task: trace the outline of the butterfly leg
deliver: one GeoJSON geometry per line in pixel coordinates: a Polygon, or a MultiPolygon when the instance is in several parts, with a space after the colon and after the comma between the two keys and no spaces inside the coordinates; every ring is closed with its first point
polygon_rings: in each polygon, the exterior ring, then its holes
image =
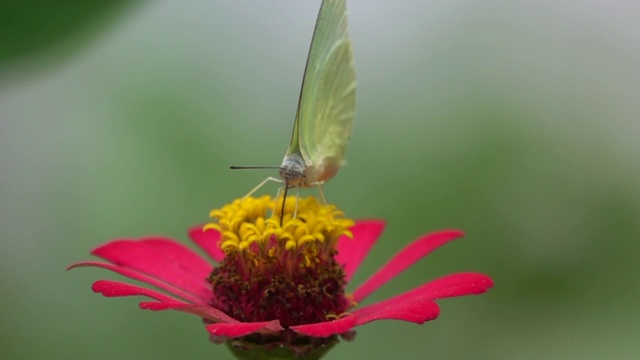
{"type": "Polygon", "coordinates": [[[323,187],[324,182],[318,182],[311,184],[317,186],[320,196],[324,206],[325,205],[326,207],[327,203],[326,198],[324,194],[323,187]]]}
{"type": "MultiPolygon", "coordinates": [[[[280,194],[284,189],[285,191],[287,186],[285,183],[285,186],[281,187],[279,187],[276,194],[274,207],[272,210],[271,216],[272,218],[275,213],[275,209],[277,208],[278,200],[280,198],[280,194]]],[[[286,198],[284,198],[283,199],[283,205],[281,211],[280,218],[282,223],[283,214],[284,210],[284,203],[286,200],[286,198]]],[[[285,192],[285,197],[286,197],[286,190],[285,192]]]]}
{"type": "Polygon", "coordinates": [[[268,182],[271,181],[279,183],[283,183],[284,182],[280,179],[272,177],[268,177],[261,182],[255,187],[246,194],[243,198],[243,199],[247,198],[252,195],[263,186],[268,182]]]}

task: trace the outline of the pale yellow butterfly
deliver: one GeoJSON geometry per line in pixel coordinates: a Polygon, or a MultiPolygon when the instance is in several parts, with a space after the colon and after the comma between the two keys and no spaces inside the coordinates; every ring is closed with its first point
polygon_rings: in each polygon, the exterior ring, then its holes
{"type": "MultiPolygon", "coordinates": [[[[285,199],[287,190],[292,187],[301,187],[318,186],[323,197],[321,185],[336,175],[340,167],[345,164],[345,152],[351,133],[355,110],[355,93],[356,85],[352,46],[348,34],[347,14],[345,0],[324,0],[321,4],[308,56],[290,144],[282,164],[278,169],[282,180],[270,177],[266,179],[250,192],[247,196],[253,193],[268,181],[285,182],[285,199]]],[[[236,167],[232,169],[257,167],[236,167]]]]}

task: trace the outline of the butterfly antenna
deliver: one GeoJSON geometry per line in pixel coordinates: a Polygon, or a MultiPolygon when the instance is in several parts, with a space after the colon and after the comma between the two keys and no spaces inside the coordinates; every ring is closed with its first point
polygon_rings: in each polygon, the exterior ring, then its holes
{"type": "Polygon", "coordinates": [[[258,169],[280,169],[280,167],[278,166],[230,166],[230,169],[235,170],[258,169]]]}

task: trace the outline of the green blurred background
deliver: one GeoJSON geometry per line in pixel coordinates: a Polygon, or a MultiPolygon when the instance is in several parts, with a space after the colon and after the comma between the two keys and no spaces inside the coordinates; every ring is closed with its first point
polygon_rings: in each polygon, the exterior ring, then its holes
{"type": "MultiPolygon", "coordinates": [[[[485,296],[441,301],[441,319],[421,326],[399,322],[377,322],[360,328],[355,342],[338,345],[326,358],[529,359],[632,359],[640,356],[640,282],[640,141],[640,33],[638,4],[626,2],[568,1],[564,2],[360,1],[348,3],[359,85],[356,121],[346,167],[325,188],[327,197],[355,218],[387,218],[387,230],[356,276],[357,284],[406,243],[426,232],[443,228],[463,228],[468,236],[437,251],[376,293],[370,301],[380,300],[447,273],[474,269],[492,275],[497,286],[485,296]]],[[[66,265],[89,257],[90,249],[113,238],[162,234],[187,242],[186,227],[206,220],[208,211],[244,194],[268,174],[260,171],[231,172],[228,165],[279,165],[289,140],[304,65],[319,1],[243,1],[147,2],[125,7],[117,1],[92,2],[84,7],[7,3],[0,5],[0,282],[0,354],[3,359],[229,359],[226,348],[210,344],[200,319],[180,313],[139,311],[136,299],[106,299],[90,292],[92,280],[120,277],[96,268],[64,272],[66,265]]],[[[275,194],[275,184],[264,188],[264,193],[275,194]]]]}

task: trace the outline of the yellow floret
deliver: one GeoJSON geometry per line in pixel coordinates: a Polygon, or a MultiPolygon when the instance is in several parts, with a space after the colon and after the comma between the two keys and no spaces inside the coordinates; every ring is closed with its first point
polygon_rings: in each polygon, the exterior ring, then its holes
{"type": "Polygon", "coordinates": [[[279,213],[282,208],[282,199],[274,200],[269,195],[257,198],[250,197],[236,200],[220,209],[215,209],[210,212],[210,216],[214,221],[205,225],[203,229],[214,229],[222,233],[220,244],[223,251],[228,254],[236,252],[240,252],[248,258],[263,256],[271,257],[282,256],[284,252],[294,251],[304,257],[303,263],[307,266],[312,266],[317,260],[317,256],[324,250],[334,249],[338,239],[343,236],[353,237],[349,229],[354,223],[351,219],[345,218],[342,212],[333,205],[320,205],[315,197],[300,198],[292,196],[287,198],[282,219],[279,213]]]}

